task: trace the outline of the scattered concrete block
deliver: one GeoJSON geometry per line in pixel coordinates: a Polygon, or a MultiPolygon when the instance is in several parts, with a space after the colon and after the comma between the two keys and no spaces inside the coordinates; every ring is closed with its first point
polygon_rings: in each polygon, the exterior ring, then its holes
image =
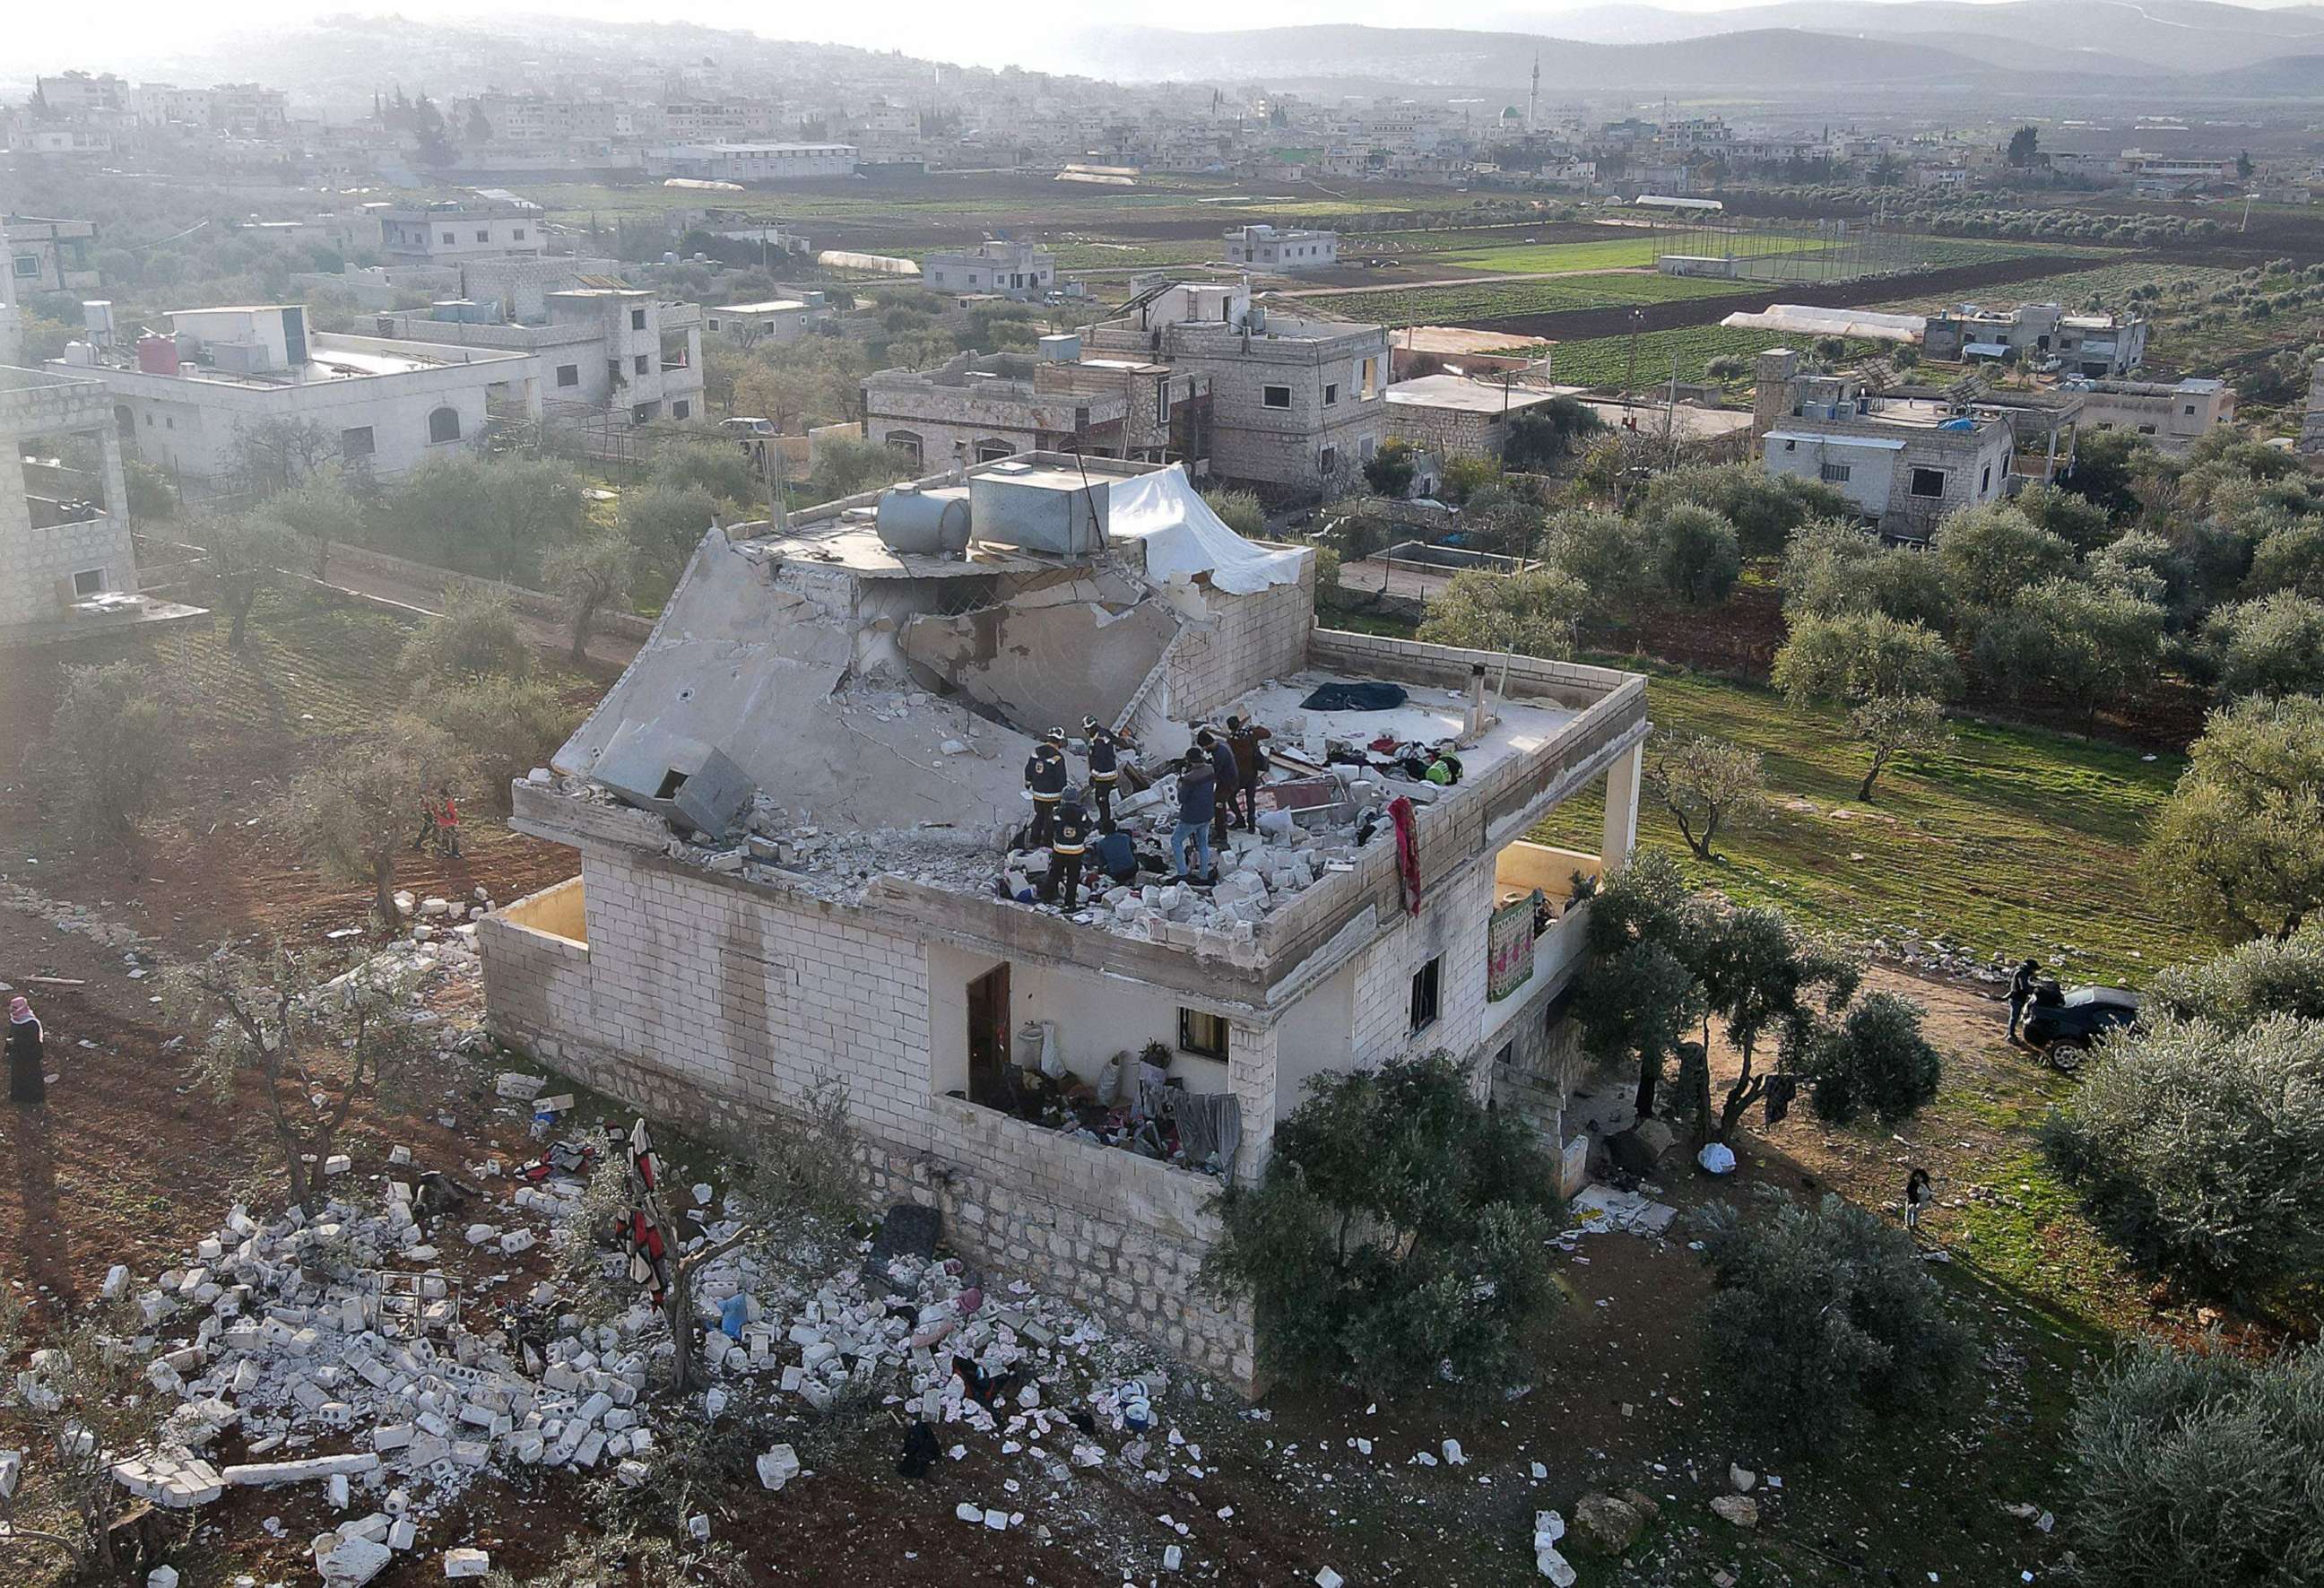
{"type": "Polygon", "coordinates": [[[363,1588],[392,1561],[392,1552],[383,1544],[359,1538],[343,1538],[317,1561],[326,1588],[363,1588]]]}
{"type": "Polygon", "coordinates": [[[461,1547],[447,1550],[443,1559],[444,1574],[447,1579],[485,1575],[490,1569],[489,1554],[483,1549],[461,1547]]]}
{"type": "Polygon", "coordinates": [[[788,1444],[779,1444],[757,1458],[757,1470],[763,1486],[771,1491],[779,1491],[801,1471],[801,1464],[793,1446],[788,1444]]]}
{"type": "Polygon", "coordinates": [[[226,1485],[240,1487],[267,1487],[277,1483],[327,1480],[340,1474],[355,1475],[375,1471],[381,1463],[376,1453],[365,1452],[314,1457],[299,1461],[229,1465],[221,1475],[226,1485]]]}

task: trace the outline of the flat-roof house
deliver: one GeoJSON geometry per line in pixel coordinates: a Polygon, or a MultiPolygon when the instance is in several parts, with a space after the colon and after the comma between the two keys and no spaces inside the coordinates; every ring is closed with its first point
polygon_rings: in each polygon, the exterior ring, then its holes
{"type": "Polygon", "coordinates": [[[863,434],[897,452],[909,474],[954,463],[982,463],[1031,451],[1076,452],[1106,457],[1184,463],[1198,480],[1208,475],[1209,377],[1142,360],[1077,359],[1078,337],[1045,337],[1042,355],[961,353],[934,371],[890,370],[875,373],[862,382],[863,434]]]}
{"type": "Polygon", "coordinates": [[[921,265],[926,284],[933,290],[963,293],[991,293],[1019,299],[1038,299],[1056,286],[1056,254],[1031,245],[1003,241],[988,241],[973,249],[943,251],[928,254],[921,265]]]}
{"type": "Polygon", "coordinates": [[[709,332],[747,345],[779,344],[798,339],[816,325],[830,318],[822,292],[807,292],[798,298],[781,298],[749,303],[708,306],[704,311],[706,328],[709,332]]]}
{"type": "Polygon", "coordinates": [[[1526,411],[1546,403],[1558,395],[1576,396],[1582,388],[1547,386],[1441,373],[1395,383],[1387,389],[1387,434],[1447,461],[1465,457],[1500,457],[1506,443],[1509,422],[1526,411]]]}
{"type": "Polygon", "coordinates": [[[853,175],[859,160],[856,146],[843,143],[725,142],[669,144],[658,161],[670,174],[684,178],[745,183],[837,178],[853,175]]]}
{"type": "Polygon", "coordinates": [[[2135,369],[2144,362],[2149,323],[2141,317],[2107,314],[2069,314],[2057,302],[2022,304],[2009,309],[1989,309],[1968,303],[1928,318],[1923,335],[1923,351],[1933,360],[2014,362],[2045,368],[2054,360],[2063,374],[2093,377],[2120,376],[2135,369]]]}
{"type": "Polygon", "coordinates": [[[1855,375],[1801,374],[1799,355],[1790,349],[1771,349],[1759,355],[1753,420],[1761,460],[1770,473],[1820,480],[1849,496],[1885,536],[1926,542],[1941,519],[1962,509],[2001,499],[2009,493],[2015,437],[2009,418],[1936,399],[1876,397],[1855,375]]]}
{"type": "Polygon", "coordinates": [[[1084,329],[1084,356],[1140,358],[1209,376],[1212,400],[1212,467],[1219,477],[1304,495],[1332,495],[1352,485],[1387,433],[1388,334],[1379,326],[1284,313],[1253,305],[1248,285],[1179,282],[1155,286],[1133,297],[1116,317],[1084,329]]]}
{"type": "Polygon", "coordinates": [[[2211,429],[2235,421],[2236,391],[2218,378],[2190,377],[2173,383],[2104,380],[2076,381],[2069,388],[2083,395],[2082,423],[2091,429],[2128,431],[2146,439],[2161,450],[2173,455],[2185,451],[2211,429]]]}
{"type": "Polygon", "coordinates": [[[493,1032],[591,1085],[678,1119],[747,1122],[801,1108],[813,1087],[844,1084],[867,1194],[940,1206],[950,1239],[1245,1387],[1259,1381],[1249,1310],[1203,1295],[1194,1279],[1218,1231],[1215,1194],[1262,1173],[1277,1128],[1315,1076],[1438,1048],[1479,1063],[1478,1085],[1561,1142],[1569,1029],[1561,1019],[1590,906],[1584,883],[1625,863],[1633,845],[1647,683],[1618,671],[1338,632],[1315,626],[1311,550],[1248,542],[1215,518],[1180,468],[1037,453],[827,504],[779,533],[760,523],[710,530],[636,660],[554,759],[554,776],[514,786],[514,826],[575,851],[577,876],[487,916],[477,929],[493,1032]],[[1189,724],[1245,710],[1274,733],[1256,833],[1234,835],[1214,889],[1187,888],[1159,873],[1095,882],[1074,909],[1043,907],[1008,836],[1025,822],[1021,770],[1039,734],[1093,717],[1124,732],[1154,784],[1114,808],[1141,851],[1172,818],[1170,759],[1188,745],[1189,724]],[[1586,853],[1533,845],[1527,830],[1567,799],[1603,790],[1602,840],[1586,853]],[[1452,748],[1461,779],[1432,785],[1380,743],[1452,748]]]}
{"type": "Polygon", "coordinates": [[[383,476],[401,473],[430,457],[475,445],[483,434],[493,397],[539,412],[539,362],[531,353],[310,331],[300,304],[180,309],[168,314],[169,330],[141,335],[131,345],[111,333],[73,345],[50,369],[101,383],[109,391],[119,439],[126,454],[198,481],[226,477],[237,467],[236,439],[246,429],[277,420],[318,425],[337,439],[341,459],[383,476]]]}
{"type": "Polygon", "coordinates": [[[539,256],[546,245],[540,210],[532,207],[451,201],[433,204],[388,207],[377,210],[381,253],[390,264],[452,264],[480,258],[512,255],[539,256]]]}
{"type": "Polygon", "coordinates": [[[1333,267],[1339,260],[1340,236],[1335,231],[1296,228],[1277,228],[1270,225],[1256,224],[1226,229],[1223,238],[1227,263],[1273,272],[1292,272],[1333,267]]]}

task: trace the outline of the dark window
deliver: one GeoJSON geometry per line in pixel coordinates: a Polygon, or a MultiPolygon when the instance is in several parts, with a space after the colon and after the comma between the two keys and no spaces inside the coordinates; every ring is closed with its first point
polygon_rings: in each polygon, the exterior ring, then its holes
{"type": "Polygon", "coordinates": [[[475,241],[481,244],[489,242],[489,230],[481,228],[475,232],[475,241]]]}
{"type": "Polygon", "coordinates": [[[1980,493],[1988,492],[1991,487],[1991,467],[1989,464],[1984,466],[1981,477],[1980,493]]]}
{"type": "Polygon", "coordinates": [[[564,365],[557,367],[555,380],[557,387],[567,387],[577,386],[578,381],[577,365],[564,365]]]}
{"type": "Polygon", "coordinates": [[[106,574],[103,568],[76,571],[72,576],[74,591],[77,597],[88,597],[103,593],[106,587],[106,574]]]}
{"type": "Polygon", "coordinates": [[[1337,448],[1328,447],[1322,449],[1320,457],[1320,470],[1324,475],[1328,476],[1335,473],[1338,466],[1337,448]]]}
{"type": "Polygon", "coordinates": [[[976,459],[979,463],[996,461],[1012,456],[1014,449],[1008,442],[996,439],[987,439],[978,442],[976,448],[976,459]]]}
{"type": "Polygon", "coordinates": [[[441,443],[459,440],[461,434],[461,420],[457,410],[448,405],[433,411],[429,417],[429,439],[431,443],[441,443]]]}
{"type": "Polygon", "coordinates": [[[1416,1033],[1434,1024],[1440,1015],[1442,956],[1432,959],[1412,975],[1410,986],[1410,1031],[1416,1033]]]}
{"type": "Polygon", "coordinates": [[[644,374],[650,372],[650,355],[640,354],[634,356],[634,369],[636,374],[644,374]]]}
{"type": "Polygon", "coordinates": [[[14,256],[14,272],[18,278],[36,278],[40,273],[40,261],[38,255],[33,254],[22,254],[14,256]]]}
{"type": "Polygon", "coordinates": [[[1326,383],[1323,388],[1323,403],[1326,406],[1337,405],[1339,388],[1336,383],[1326,383]]]}
{"type": "Polygon", "coordinates": [[[1821,465],[1820,476],[1825,483],[1839,484],[1849,482],[1853,466],[1844,463],[1827,463],[1821,465]]]}
{"type": "Polygon", "coordinates": [[[1947,475],[1944,470],[1914,466],[1911,476],[1910,494],[1916,497],[1941,497],[1944,494],[1947,475]]]}
{"type": "Polygon", "coordinates": [[[456,244],[456,234],[447,231],[442,234],[442,242],[447,245],[456,244]]]}
{"type": "Polygon", "coordinates": [[[1230,1025],[1224,1017],[1183,1007],[1178,1011],[1179,1034],[1177,1045],[1180,1051],[1225,1063],[1229,1059],[1230,1025]]]}
{"type": "Polygon", "coordinates": [[[2137,433],[2144,435],[2152,435],[2156,433],[2156,426],[2152,424],[2144,424],[2137,427],[2137,433]]]}
{"type": "Polygon", "coordinates": [[[1291,405],[1291,389],[1285,385],[1269,385],[1262,387],[1262,403],[1266,408],[1288,409],[1291,405]]]}
{"type": "Polygon", "coordinates": [[[2196,405],[2190,403],[2183,406],[2183,413],[2188,416],[2193,416],[2196,412],[2196,405]]]}
{"type": "Polygon", "coordinates": [[[690,402],[686,400],[678,400],[673,402],[671,409],[672,418],[678,420],[684,420],[690,417],[690,402]]]}
{"type": "Polygon", "coordinates": [[[642,308],[632,309],[631,316],[631,323],[632,330],[643,330],[646,327],[646,312],[642,308]]]}
{"type": "Polygon", "coordinates": [[[374,432],[372,426],[345,428],[341,433],[339,445],[342,459],[351,461],[374,456],[375,447],[374,432]]]}
{"type": "Polygon", "coordinates": [[[521,241],[526,240],[526,230],[522,227],[513,228],[512,235],[513,241],[521,241]]]}
{"type": "Polygon", "coordinates": [[[923,461],[923,443],[921,436],[907,430],[891,430],[884,437],[884,445],[917,466],[923,461]]]}

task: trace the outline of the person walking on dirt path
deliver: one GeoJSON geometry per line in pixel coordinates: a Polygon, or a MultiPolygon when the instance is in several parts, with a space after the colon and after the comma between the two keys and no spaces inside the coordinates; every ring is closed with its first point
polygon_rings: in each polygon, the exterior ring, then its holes
{"type": "Polygon", "coordinates": [[[2037,960],[2027,958],[2019,965],[2011,977],[2008,989],[2009,1017],[2007,1039],[2013,1045],[2021,1042],[2020,1033],[2025,1012],[2034,1001],[2035,983],[2040,969],[2037,960]]]}
{"type": "Polygon", "coordinates": [[[1923,1210],[1933,1200],[1932,1178],[1924,1168],[1914,1166],[1909,1173],[1904,1194],[1904,1224],[1908,1233],[1917,1233],[1923,1210]]]}
{"type": "Polygon", "coordinates": [[[24,997],[17,996],[9,1004],[5,1045],[9,1080],[9,1096],[12,1103],[40,1103],[45,1100],[43,1029],[24,997]]]}
{"type": "Polygon", "coordinates": [[[438,797],[440,802],[435,813],[437,852],[443,858],[461,858],[460,819],[457,806],[448,786],[439,787],[438,797]]]}
{"type": "Polygon", "coordinates": [[[423,793],[418,807],[418,826],[410,847],[414,854],[425,852],[437,839],[437,825],[438,811],[436,803],[423,793]]]}

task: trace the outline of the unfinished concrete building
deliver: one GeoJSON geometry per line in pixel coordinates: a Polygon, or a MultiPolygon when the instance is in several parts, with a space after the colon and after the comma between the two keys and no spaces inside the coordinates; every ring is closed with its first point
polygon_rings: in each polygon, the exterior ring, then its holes
{"type": "Polygon", "coordinates": [[[1178,467],[1034,454],[829,505],[779,533],[754,524],[708,532],[641,654],[546,770],[515,787],[515,826],[576,851],[578,876],[488,916],[479,928],[492,1030],[548,1063],[676,1120],[745,1122],[795,1109],[822,1080],[844,1082],[871,1194],[938,1205],[959,1243],[1246,1387],[1257,1382],[1250,1316],[1196,1291],[1220,1186],[1254,1181],[1311,1076],[1436,1048],[1480,1062],[1478,1085],[1565,1141],[1563,1002],[1589,910],[1576,883],[1624,863],[1634,838],[1646,682],[1632,674],[1320,630],[1314,622],[1312,552],[1246,542],[1214,517],[1178,467]],[[1022,769],[1038,734],[1093,717],[1126,734],[1151,785],[1122,797],[1116,816],[1144,854],[1175,814],[1171,763],[1197,722],[1244,710],[1274,733],[1256,833],[1235,833],[1207,890],[1153,873],[1096,883],[1076,909],[1029,902],[1006,836],[1023,821],[1022,769]],[[1532,844],[1526,835],[1562,801],[1603,791],[1602,840],[1585,854],[1532,844]],[[1415,774],[1439,747],[1461,762],[1449,786],[1415,774]]]}
{"type": "Polygon", "coordinates": [[[2009,494],[2015,453],[2012,421],[1997,411],[1980,411],[1971,404],[1938,399],[1877,395],[1855,374],[1803,374],[1798,353],[1778,347],[1758,355],[1753,427],[1763,465],[1771,473],[1820,480],[1849,497],[1886,537],[1924,543],[1942,519],[1962,509],[2000,500],[2009,494]]]}
{"type": "Polygon", "coordinates": [[[201,610],[152,598],[141,591],[123,469],[122,446],[111,397],[103,383],[59,371],[21,368],[22,330],[12,272],[0,272],[0,646],[73,640],[101,631],[202,617],[201,610]]]}
{"type": "Polygon", "coordinates": [[[1039,355],[961,353],[934,371],[887,370],[868,376],[862,385],[865,436],[895,450],[917,470],[954,462],[982,463],[1029,451],[1056,451],[1154,462],[1182,462],[1198,480],[1209,473],[1210,408],[1209,377],[1138,359],[1080,359],[1077,336],[1042,337],[1039,355]]]}
{"type": "Polygon", "coordinates": [[[1388,431],[1388,338],[1383,328],[1347,321],[1295,317],[1253,305],[1247,283],[1222,285],[1182,282],[1151,287],[1132,298],[1119,314],[1084,331],[1084,356],[1145,359],[1209,377],[1212,398],[1212,469],[1222,480],[1270,488],[1276,494],[1329,497],[1353,487],[1388,431]]]}

